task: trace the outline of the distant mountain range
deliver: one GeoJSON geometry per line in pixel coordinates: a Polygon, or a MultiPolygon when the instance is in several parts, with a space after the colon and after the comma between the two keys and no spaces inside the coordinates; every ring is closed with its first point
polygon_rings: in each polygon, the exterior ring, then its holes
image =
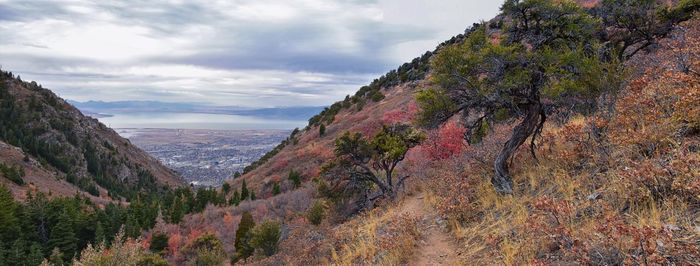
{"type": "Polygon", "coordinates": [[[83,102],[68,100],[69,103],[88,115],[93,116],[109,116],[116,113],[134,113],[155,112],[188,113],[225,114],[250,116],[268,118],[298,120],[305,120],[321,111],[325,107],[317,106],[283,107],[263,108],[249,108],[237,106],[214,106],[203,103],[182,103],[151,101],[89,101],[83,102]]]}

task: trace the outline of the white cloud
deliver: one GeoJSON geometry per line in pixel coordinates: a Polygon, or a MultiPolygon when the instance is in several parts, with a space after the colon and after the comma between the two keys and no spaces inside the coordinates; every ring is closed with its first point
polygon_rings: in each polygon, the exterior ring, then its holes
{"type": "Polygon", "coordinates": [[[66,98],[78,100],[148,100],[202,102],[227,105],[262,106],[327,105],[350,94],[384,72],[433,48],[442,41],[461,32],[471,24],[494,16],[501,4],[490,1],[460,0],[429,1],[425,0],[377,0],[371,1],[329,0],[203,0],[189,1],[167,0],[145,1],[82,1],[78,0],[44,1],[0,0],[0,66],[40,83],[66,98]]]}

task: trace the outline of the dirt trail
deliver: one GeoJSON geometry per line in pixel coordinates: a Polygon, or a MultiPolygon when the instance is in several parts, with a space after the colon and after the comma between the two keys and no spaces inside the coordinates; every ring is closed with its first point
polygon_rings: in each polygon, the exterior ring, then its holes
{"type": "Polygon", "coordinates": [[[449,235],[445,232],[444,223],[429,205],[425,203],[422,193],[405,199],[401,212],[404,213],[412,213],[422,220],[421,229],[424,235],[424,239],[420,243],[414,261],[409,264],[418,266],[429,265],[459,265],[458,255],[454,242],[449,235]]]}

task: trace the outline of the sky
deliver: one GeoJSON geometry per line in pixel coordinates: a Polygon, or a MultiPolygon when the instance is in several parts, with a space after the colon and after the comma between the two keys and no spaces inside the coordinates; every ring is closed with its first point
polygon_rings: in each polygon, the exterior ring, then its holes
{"type": "Polygon", "coordinates": [[[0,0],[0,68],[21,75],[23,80],[34,80],[65,98],[78,101],[99,100],[103,101],[148,100],[171,102],[194,102],[215,105],[256,107],[307,106],[324,106],[344,98],[372,80],[435,47],[439,43],[462,32],[473,23],[492,18],[498,13],[501,1],[468,0],[282,0],[151,0],[99,1],[64,0],[43,1],[25,0],[0,0]]]}

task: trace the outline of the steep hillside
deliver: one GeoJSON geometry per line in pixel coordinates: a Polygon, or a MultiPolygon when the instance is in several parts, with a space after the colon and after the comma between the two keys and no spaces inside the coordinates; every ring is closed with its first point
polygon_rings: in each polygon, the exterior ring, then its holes
{"type": "MultiPolygon", "coordinates": [[[[152,192],[167,187],[181,186],[182,182],[177,174],[167,168],[95,119],[82,115],[78,110],[35,82],[25,82],[8,72],[1,72],[0,77],[0,138],[3,144],[0,148],[0,153],[8,155],[0,157],[0,162],[10,167],[22,168],[24,172],[20,182],[11,182],[10,188],[19,199],[26,190],[37,190],[57,195],[69,196],[81,191],[90,194],[92,198],[115,199],[132,199],[139,191],[152,192]]],[[[3,178],[1,182],[9,184],[8,178],[3,178]]]]}
{"type": "MultiPolygon", "coordinates": [[[[435,239],[450,238],[440,251],[456,264],[555,265],[584,264],[599,265],[700,264],[698,249],[700,241],[698,206],[700,174],[698,148],[698,95],[700,51],[700,18],[675,24],[690,17],[684,11],[672,10],[665,14],[675,22],[664,25],[646,43],[622,44],[619,58],[626,58],[622,70],[613,82],[620,88],[592,99],[600,108],[561,111],[551,113],[534,148],[535,159],[525,145],[516,150],[509,163],[513,186],[511,196],[500,193],[493,188],[494,161],[522,118],[516,116],[480,127],[479,142],[468,142],[463,138],[469,131],[459,114],[441,122],[434,128],[424,130],[427,138],[420,146],[411,149],[397,171],[411,176],[398,201],[382,203],[359,214],[340,212],[338,195],[330,193],[325,180],[342,177],[322,175],[323,165],[335,159],[335,142],[346,130],[372,136],[386,124],[401,123],[415,124],[426,108],[415,100],[418,92],[442,86],[435,78],[435,55],[460,45],[473,34],[470,30],[440,45],[437,49],[386,75],[311,119],[308,127],[296,131],[275,150],[247,169],[245,174],[229,182],[226,197],[236,199],[231,206],[210,206],[201,214],[188,215],[180,225],[158,225],[153,232],[168,232],[174,246],[182,250],[208,232],[219,238],[228,256],[238,252],[233,241],[243,213],[249,212],[257,223],[269,219],[283,222],[278,254],[265,258],[256,257],[247,261],[255,265],[364,264],[409,264],[422,254],[434,254],[429,245],[435,239]],[[257,196],[253,201],[238,198],[243,187],[257,196]],[[315,209],[324,214],[320,225],[313,224],[315,209]],[[296,173],[300,173],[302,184],[295,184],[296,173]]],[[[482,29],[484,36],[496,47],[508,37],[511,18],[501,16],[469,29],[482,29]]],[[[605,28],[594,28],[609,35],[600,38],[612,42],[624,33],[605,28]]],[[[170,261],[183,262],[193,256],[170,251],[166,256],[170,261]]],[[[577,1],[584,7],[593,8],[602,1],[577,1]]],[[[681,1],[692,11],[698,8],[698,1],[681,1]]],[[[606,10],[586,9],[587,14],[599,15],[606,10]]],[[[656,13],[643,10],[636,15],[652,15],[656,13]]],[[[545,1],[512,1],[528,3],[549,3],[545,1]]]]}

